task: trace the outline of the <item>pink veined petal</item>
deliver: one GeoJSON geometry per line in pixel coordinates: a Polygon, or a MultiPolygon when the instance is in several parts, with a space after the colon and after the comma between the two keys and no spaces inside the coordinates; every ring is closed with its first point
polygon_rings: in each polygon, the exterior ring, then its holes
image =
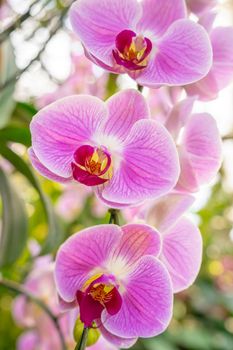
{"type": "Polygon", "coordinates": [[[152,205],[148,211],[146,219],[146,222],[151,225],[156,227],[160,232],[163,232],[169,228],[177,222],[177,221],[192,204],[194,203],[195,199],[192,195],[184,193],[174,192],[162,197],[152,204],[152,205]]]}
{"type": "Polygon", "coordinates": [[[163,247],[161,256],[161,260],[163,261],[169,272],[173,283],[173,289],[175,293],[179,292],[189,287],[193,283],[197,276],[201,265],[202,255],[202,238],[199,230],[191,221],[186,218],[181,218],[174,226],[166,231],[163,236],[163,247]]]}
{"type": "Polygon", "coordinates": [[[165,126],[168,130],[175,140],[177,140],[178,136],[179,136],[181,129],[186,123],[191,114],[193,108],[194,102],[197,100],[196,96],[192,97],[188,97],[185,99],[176,104],[171,111],[167,120],[165,123],[165,126]]]}
{"type": "Polygon", "coordinates": [[[143,256],[138,262],[122,282],[125,289],[124,293],[122,295],[122,306],[119,312],[113,316],[109,316],[104,310],[102,314],[102,321],[106,329],[110,332],[121,337],[150,337],[158,335],[166,329],[170,321],[172,315],[173,295],[170,277],[164,266],[155,258],[151,256],[143,256]]]}
{"type": "MultiPolygon", "coordinates": [[[[111,264],[113,265],[119,261],[123,262],[129,268],[139,260],[142,256],[147,255],[151,255],[156,256],[160,253],[161,247],[161,241],[160,234],[152,227],[148,225],[142,224],[129,224],[122,227],[123,234],[119,243],[116,247],[111,258],[111,264]]],[[[120,270],[119,273],[120,276],[120,270]]]]}
{"type": "Polygon", "coordinates": [[[90,144],[93,135],[99,126],[102,120],[107,117],[107,109],[104,103],[96,97],[84,95],[77,95],[64,98],[39,111],[32,121],[30,126],[32,137],[32,146],[36,156],[42,164],[52,172],[61,177],[70,177],[72,174],[71,163],[75,150],[83,144],[90,144]]]}
{"type": "Polygon", "coordinates": [[[77,0],[72,6],[70,12],[70,19],[73,28],[86,49],[99,60],[106,64],[111,66],[113,63],[112,51],[115,47],[115,41],[117,34],[126,29],[134,29],[135,25],[140,17],[141,13],[141,8],[136,0],[77,0]]]}
{"type": "MultiPolygon", "coordinates": [[[[124,349],[126,348],[127,349],[133,346],[136,342],[138,338],[127,338],[119,337],[109,332],[104,326],[105,325],[101,325],[99,328],[103,336],[103,340],[102,344],[104,345],[106,343],[106,345],[102,347],[90,348],[92,350],[118,350],[119,348],[124,349]],[[107,343],[108,340],[109,343],[107,343]],[[108,344],[109,348],[107,346],[108,344]],[[110,345],[111,342],[111,347],[110,345]]],[[[96,345],[98,345],[99,341],[98,341],[96,345]]]]}
{"type": "Polygon", "coordinates": [[[212,63],[212,47],[207,33],[202,26],[189,20],[178,20],[172,24],[167,31],[161,38],[157,44],[157,51],[154,56],[150,60],[146,69],[141,72],[136,79],[139,84],[154,87],[162,85],[171,85],[176,86],[188,84],[199,80],[205,76],[210,70],[212,63]]]}
{"type": "Polygon", "coordinates": [[[92,54],[90,52],[89,53],[85,47],[84,48],[84,52],[86,57],[94,63],[102,68],[111,72],[115,74],[125,73],[124,72],[124,68],[122,72],[122,67],[117,65],[111,66],[104,63],[92,54]]]}
{"type": "Polygon", "coordinates": [[[179,187],[189,191],[198,191],[199,186],[210,181],[217,173],[221,165],[222,155],[221,138],[214,118],[208,114],[196,114],[191,117],[185,129],[181,146],[180,158],[181,166],[181,175],[178,183],[179,187]]]}
{"type": "Polygon", "coordinates": [[[39,339],[38,335],[36,331],[26,331],[28,332],[24,332],[19,338],[17,342],[17,350],[26,350],[24,349],[31,350],[36,350],[38,347],[38,343],[39,339]]]}
{"type": "Polygon", "coordinates": [[[169,27],[175,20],[181,19],[186,17],[186,6],[184,0],[156,0],[156,2],[153,0],[143,0],[142,3],[143,14],[137,26],[137,31],[147,33],[147,32],[156,37],[161,36],[169,27]]]}
{"type": "Polygon", "coordinates": [[[35,154],[35,153],[32,147],[30,148],[29,148],[28,152],[30,160],[33,166],[40,174],[49,179],[57,182],[64,183],[71,181],[72,181],[72,177],[67,177],[69,178],[62,177],[55,174],[46,168],[39,160],[35,154]]]}
{"type": "Polygon", "coordinates": [[[165,128],[160,124],[152,120],[140,120],[134,124],[129,135],[124,144],[124,148],[122,154],[122,160],[118,168],[114,170],[114,174],[111,180],[107,184],[103,186],[102,197],[108,201],[126,204],[137,203],[149,198],[155,198],[166,193],[174,187],[177,181],[179,174],[179,164],[176,147],[171,137],[165,128]]]}
{"type": "Polygon", "coordinates": [[[231,43],[233,42],[233,27],[218,27],[213,29],[211,33],[211,39],[213,50],[213,65],[210,72],[206,77],[194,84],[187,86],[187,91],[189,95],[197,94],[201,100],[210,100],[216,98],[220,90],[226,87],[233,79],[233,48],[231,43]]]}
{"type": "Polygon", "coordinates": [[[107,106],[109,110],[109,117],[104,123],[102,132],[110,137],[114,135],[118,139],[123,142],[128,135],[132,127],[138,120],[142,119],[146,119],[150,116],[149,108],[144,97],[137,90],[133,89],[128,89],[120,92],[114,95],[107,100],[107,106]]]}
{"type": "Polygon", "coordinates": [[[64,300],[69,302],[74,300],[76,293],[91,276],[104,271],[101,268],[115,246],[120,239],[122,234],[120,227],[113,225],[100,225],[89,228],[75,234],[68,239],[60,248],[57,254],[55,269],[55,280],[57,287],[59,293],[64,300]]]}

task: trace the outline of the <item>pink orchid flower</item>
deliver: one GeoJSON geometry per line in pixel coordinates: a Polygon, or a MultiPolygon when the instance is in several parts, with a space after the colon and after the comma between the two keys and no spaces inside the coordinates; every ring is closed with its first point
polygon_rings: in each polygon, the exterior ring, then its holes
{"type": "Polygon", "coordinates": [[[59,182],[66,182],[74,180],[85,185],[93,187],[98,197],[108,205],[116,208],[140,202],[148,198],[154,198],[166,193],[174,187],[179,177],[179,162],[176,147],[170,135],[164,127],[150,118],[147,104],[143,96],[135,90],[125,90],[113,96],[105,103],[95,97],[82,95],[67,97],[41,110],[33,119],[31,124],[32,146],[29,152],[32,163],[39,172],[46,177],[59,182]]]}
{"type": "Polygon", "coordinates": [[[159,258],[164,264],[168,270],[172,281],[173,289],[174,293],[180,292],[186,289],[194,283],[200,269],[202,258],[202,238],[199,230],[191,220],[183,216],[183,215],[194,202],[195,198],[192,195],[176,192],[167,195],[156,201],[148,210],[145,218],[146,222],[154,226],[160,232],[162,240],[162,249],[159,258]]]}
{"type": "Polygon", "coordinates": [[[156,230],[147,225],[138,225],[132,224],[121,227],[114,225],[101,225],[82,230],[68,239],[60,248],[56,258],[55,279],[59,295],[68,303],[77,302],[79,306],[80,318],[86,327],[98,327],[105,339],[119,347],[128,348],[134,344],[138,337],[149,337],[158,335],[165,330],[170,321],[172,313],[173,294],[169,274],[162,264],[157,258],[161,249],[161,243],[160,236],[156,230]]]}
{"type": "Polygon", "coordinates": [[[186,86],[185,87],[187,93],[192,96],[197,95],[200,100],[206,101],[215,99],[218,97],[218,93],[232,82],[233,78],[233,44],[232,46],[233,38],[233,27],[217,27],[210,30],[210,37],[213,50],[213,63],[211,68],[208,74],[203,78],[197,82],[186,86]]]}
{"type": "Polygon", "coordinates": [[[210,10],[216,6],[218,2],[218,0],[186,0],[187,6],[189,10],[197,15],[203,14],[202,13],[210,10]]]}
{"type": "Polygon", "coordinates": [[[136,0],[78,0],[71,6],[70,17],[73,28],[85,48],[87,57],[95,63],[104,68],[115,73],[127,73],[141,85],[151,87],[157,87],[163,85],[184,85],[202,79],[208,72],[212,63],[212,51],[208,35],[202,26],[187,19],[185,0],[144,0],[140,2],[136,0]]]}

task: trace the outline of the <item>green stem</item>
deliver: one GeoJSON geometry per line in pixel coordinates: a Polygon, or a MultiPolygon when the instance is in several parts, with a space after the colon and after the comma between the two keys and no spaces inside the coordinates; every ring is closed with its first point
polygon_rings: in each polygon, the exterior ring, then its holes
{"type": "Polygon", "coordinates": [[[111,209],[113,208],[109,209],[110,216],[109,223],[110,224],[114,224],[119,225],[119,220],[118,216],[119,210],[115,209],[111,209]]]}
{"type": "Polygon", "coordinates": [[[52,320],[57,331],[61,342],[62,348],[62,350],[67,350],[64,338],[59,324],[59,320],[52,312],[49,307],[40,300],[30,293],[28,292],[17,283],[0,277],[0,286],[2,286],[14,292],[19,294],[23,294],[23,295],[34,303],[38,305],[50,318],[52,320]]]}
{"type": "Polygon", "coordinates": [[[88,331],[89,329],[85,327],[84,326],[84,330],[83,330],[81,338],[79,344],[77,344],[74,350],[85,350],[86,348],[87,339],[88,335],[88,331]]]}

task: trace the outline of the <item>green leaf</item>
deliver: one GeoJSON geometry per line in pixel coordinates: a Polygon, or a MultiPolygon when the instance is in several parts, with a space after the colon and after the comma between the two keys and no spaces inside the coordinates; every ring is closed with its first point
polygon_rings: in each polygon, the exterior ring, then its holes
{"type": "Polygon", "coordinates": [[[12,116],[12,120],[14,120],[14,122],[18,122],[20,121],[24,123],[26,127],[27,126],[28,126],[31,121],[33,117],[37,112],[37,109],[31,104],[23,102],[17,102],[13,111],[12,116]]]}
{"type": "Polygon", "coordinates": [[[46,216],[48,224],[48,234],[47,239],[41,253],[45,254],[51,252],[51,250],[56,249],[62,241],[63,236],[62,233],[58,218],[55,214],[51,203],[48,197],[44,194],[38,181],[36,177],[30,168],[25,161],[14,152],[5,145],[0,143],[0,154],[12,164],[20,173],[24,175],[31,184],[37,191],[40,197],[46,216]]]}
{"type": "Polygon", "coordinates": [[[2,228],[0,238],[0,267],[12,264],[18,259],[22,252],[25,246],[27,238],[28,228],[28,223],[27,216],[24,204],[11,184],[9,180],[6,175],[0,167],[0,190],[2,201],[2,228]]]}
{"type": "MultiPolygon", "coordinates": [[[[4,83],[14,75],[17,70],[15,63],[14,53],[13,48],[9,40],[4,42],[0,49],[0,85],[4,84],[4,83]]],[[[15,106],[15,102],[13,98],[13,95],[15,87],[15,83],[10,83],[4,90],[0,91],[0,128],[4,127],[8,122],[10,118],[15,106]]]]}
{"type": "Polygon", "coordinates": [[[29,129],[26,127],[19,126],[17,125],[12,124],[0,130],[0,138],[1,142],[13,142],[20,143],[28,147],[31,145],[31,135],[29,129]]]}

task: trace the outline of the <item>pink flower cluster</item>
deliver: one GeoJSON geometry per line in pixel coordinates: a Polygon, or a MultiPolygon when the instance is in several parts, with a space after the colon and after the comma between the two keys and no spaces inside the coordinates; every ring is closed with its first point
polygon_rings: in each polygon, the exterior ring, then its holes
{"type": "Polygon", "coordinates": [[[114,224],[94,226],[76,233],[63,243],[57,254],[55,266],[55,281],[61,304],[65,309],[74,308],[85,328],[96,328],[103,334],[99,342],[90,349],[96,350],[101,342],[110,342],[109,349],[127,348],[133,345],[139,337],[150,337],[158,335],[166,329],[172,317],[173,295],[189,287],[195,280],[200,268],[202,256],[202,241],[200,231],[185,214],[195,200],[194,194],[216,176],[221,164],[221,139],[214,117],[205,113],[193,113],[193,107],[196,101],[216,98],[219,91],[228,85],[233,76],[232,28],[214,28],[213,23],[214,17],[210,10],[215,5],[216,1],[152,0],[78,0],[72,6],[70,12],[71,23],[84,47],[87,59],[107,70],[117,74],[126,73],[140,85],[159,89],[149,91],[148,102],[140,92],[133,89],[125,89],[115,94],[105,101],[91,95],[72,95],[56,101],[40,110],[31,123],[32,145],[29,151],[31,162],[38,172],[49,179],[73,186],[77,184],[93,190],[98,200],[110,208],[123,209],[124,217],[129,223],[121,227],[114,224]],[[190,11],[199,17],[196,22],[189,19],[190,11]]]}

